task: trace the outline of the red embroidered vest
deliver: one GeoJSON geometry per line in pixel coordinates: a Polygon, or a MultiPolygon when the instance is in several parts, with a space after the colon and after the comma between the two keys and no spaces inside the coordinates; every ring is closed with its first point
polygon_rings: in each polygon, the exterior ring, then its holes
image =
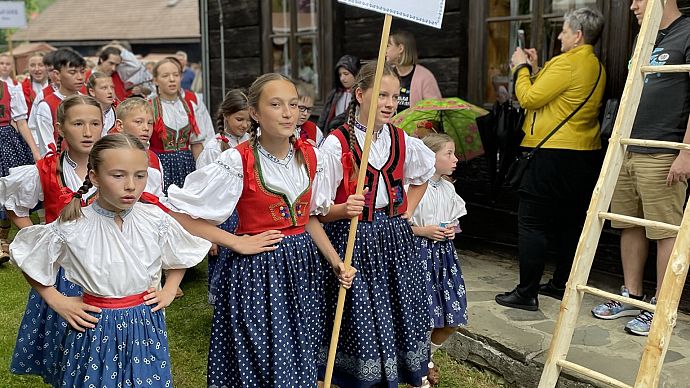
{"type": "Polygon", "coordinates": [[[51,94],[44,98],[43,102],[44,101],[49,105],[52,119],[53,129],[53,133],[55,142],[57,143],[58,133],[56,128],[57,118],[57,110],[59,106],[62,101],[62,99],[52,92],[51,94]]]}
{"type": "MultiPolygon", "coordinates": [[[[389,203],[385,210],[390,218],[404,214],[407,209],[407,200],[404,185],[404,165],[406,154],[404,139],[404,133],[402,129],[389,125],[391,140],[391,150],[389,158],[379,171],[368,163],[365,184],[369,189],[369,193],[365,196],[365,208],[359,220],[372,221],[375,209],[376,194],[379,188],[380,177],[383,177],[385,188],[389,197],[389,203]]],[[[339,139],[342,149],[343,179],[336,193],[335,204],[345,203],[350,195],[354,194],[356,190],[356,176],[352,177],[354,163],[360,166],[362,151],[360,145],[355,140],[355,155],[351,153],[349,147],[350,136],[347,123],[331,133],[339,139]]]]}
{"type": "Polygon", "coordinates": [[[307,139],[317,142],[317,132],[318,128],[314,122],[307,121],[301,125],[300,132],[300,138],[303,140],[307,140],[307,139]]]}
{"type": "Polygon", "coordinates": [[[196,94],[190,91],[185,91],[183,100],[185,109],[187,113],[189,124],[178,131],[173,130],[167,127],[164,122],[163,117],[162,105],[159,97],[157,96],[150,100],[154,113],[154,124],[153,133],[150,140],[150,149],[158,154],[162,153],[188,150],[190,145],[190,138],[191,134],[200,134],[194,113],[194,104],[197,104],[196,94]]]}
{"type": "Polygon", "coordinates": [[[31,77],[27,77],[22,83],[22,90],[25,97],[25,101],[28,109],[28,114],[30,115],[32,105],[36,97],[36,93],[33,89],[31,77]]]}
{"type": "Polygon", "coordinates": [[[301,234],[310,216],[311,190],[316,171],[316,155],[312,146],[297,139],[295,146],[295,152],[302,151],[309,176],[310,183],[303,193],[296,199],[294,204],[290,205],[285,194],[270,191],[264,184],[260,165],[255,163],[258,156],[248,141],[236,146],[242,157],[243,169],[243,190],[236,207],[239,218],[236,234],[240,235],[245,234],[255,235],[272,229],[279,230],[287,235],[301,234]]]}
{"type": "Polygon", "coordinates": [[[11,95],[8,86],[5,82],[0,81],[2,84],[0,87],[0,126],[4,127],[10,125],[11,121],[11,95]]]}
{"type": "Polygon", "coordinates": [[[44,99],[50,95],[52,95],[55,93],[55,89],[52,84],[49,83],[46,87],[42,89],[43,99],[44,97],[44,99]]]}
{"type": "Polygon", "coordinates": [[[63,194],[74,193],[69,187],[64,186],[57,169],[62,155],[56,155],[52,149],[45,157],[36,162],[36,166],[38,170],[44,196],[43,205],[45,212],[46,223],[50,223],[58,218],[61,212],[66,205],[65,201],[60,198],[63,194]]]}

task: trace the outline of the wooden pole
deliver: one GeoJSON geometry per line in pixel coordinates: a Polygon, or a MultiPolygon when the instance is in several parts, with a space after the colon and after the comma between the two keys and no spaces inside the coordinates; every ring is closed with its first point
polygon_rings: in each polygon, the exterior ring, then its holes
{"type": "Polygon", "coordinates": [[[16,81],[16,65],[13,53],[12,30],[8,29],[7,37],[9,56],[11,60],[12,64],[12,79],[16,81]]]}
{"type": "MultiPolygon", "coordinates": [[[[364,189],[364,183],[366,175],[370,148],[372,140],[378,101],[378,98],[385,60],[385,56],[392,20],[392,16],[386,13],[383,27],[378,55],[377,66],[370,107],[367,122],[365,142],[360,163],[356,191],[357,194],[362,194],[364,189]]],[[[344,306],[347,289],[341,286],[339,292],[328,357],[324,381],[324,388],[330,388],[332,377],[344,306]]],[[[345,268],[349,269],[351,265],[358,222],[358,217],[353,217],[351,221],[344,262],[345,268]]],[[[349,179],[345,177],[342,179],[349,179]]]]}

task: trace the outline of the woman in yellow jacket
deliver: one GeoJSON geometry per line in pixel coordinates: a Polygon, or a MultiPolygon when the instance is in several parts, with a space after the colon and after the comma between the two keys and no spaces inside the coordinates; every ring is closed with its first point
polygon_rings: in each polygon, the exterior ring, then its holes
{"type": "Polygon", "coordinates": [[[546,63],[543,69],[537,71],[537,54],[535,49],[516,49],[512,59],[516,95],[521,106],[527,110],[523,129],[525,136],[521,145],[528,150],[535,147],[593,93],[583,107],[560,128],[535,154],[528,166],[519,188],[518,235],[520,270],[520,284],[513,290],[496,296],[496,302],[504,306],[533,311],[538,309],[538,293],[561,299],[562,297],[587,209],[600,166],[600,144],[598,115],[605,87],[605,74],[593,49],[603,27],[604,19],[599,11],[583,8],[565,14],[563,29],[559,36],[563,52],[546,63]],[[556,254],[557,268],[552,279],[545,284],[540,284],[545,262],[550,253],[556,254]]]}

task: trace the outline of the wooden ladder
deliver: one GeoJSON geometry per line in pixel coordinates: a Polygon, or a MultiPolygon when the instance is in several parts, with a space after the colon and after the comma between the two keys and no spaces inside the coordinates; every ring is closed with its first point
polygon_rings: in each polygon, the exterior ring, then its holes
{"type": "Polygon", "coordinates": [[[539,388],[555,388],[561,370],[581,375],[614,387],[632,387],[627,384],[603,374],[566,360],[584,294],[587,293],[628,304],[655,313],[650,332],[645,346],[634,387],[657,387],[662,366],[677,317],[677,308],[688,270],[690,247],[690,206],[687,206],[680,226],[620,215],[612,214],[608,210],[624,157],[625,147],[630,145],[685,150],[690,150],[690,144],[632,139],[630,135],[644,84],[645,73],[690,72],[690,65],[649,66],[650,59],[657,35],[666,0],[649,0],[638,38],[613,131],[598,181],[594,189],[583,230],[578,243],[570,276],[560,308],[560,312],[540,382],[539,388]],[[618,295],[587,286],[587,282],[605,220],[615,220],[646,227],[654,227],[676,232],[678,236],[671,255],[656,305],[618,295]]]}

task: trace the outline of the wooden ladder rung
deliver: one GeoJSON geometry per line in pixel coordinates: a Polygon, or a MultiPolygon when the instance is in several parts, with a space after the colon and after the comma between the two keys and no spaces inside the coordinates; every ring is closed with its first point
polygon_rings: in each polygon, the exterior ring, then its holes
{"type": "Polygon", "coordinates": [[[661,222],[648,220],[635,217],[621,215],[612,213],[604,212],[599,212],[599,218],[613,221],[617,221],[631,224],[643,227],[650,227],[662,229],[666,231],[670,231],[675,233],[679,232],[680,227],[678,226],[661,222]]]}
{"type": "Polygon", "coordinates": [[[681,150],[690,150],[690,144],[673,142],[665,141],[647,140],[637,139],[621,139],[620,142],[621,144],[631,146],[629,145],[636,146],[649,147],[670,149],[681,150]]]}
{"type": "Polygon", "coordinates": [[[608,376],[598,372],[592,370],[577,364],[570,362],[566,360],[559,360],[555,363],[563,369],[572,372],[588,377],[613,387],[624,388],[633,388],[633,387],[620,381],[608,376]]]}
{"type": "Polygon", "coordinates": [[[641,66],[641,73],[677,73],[690,72],[690,65],[663,65],[661,66],[641,66]]]}
{"type": "Polygon", "coordinates": [[[621,303],[628,304],[651,312],[655,312],[657,306],[646,302],[627,297],[621,295],[608,292],[595,288],[589,286],[581,285],[576,286],[577,291],[588,293],[594,295],[601,297],[605,299],[609,299],[617,301],[621,303]]]}

